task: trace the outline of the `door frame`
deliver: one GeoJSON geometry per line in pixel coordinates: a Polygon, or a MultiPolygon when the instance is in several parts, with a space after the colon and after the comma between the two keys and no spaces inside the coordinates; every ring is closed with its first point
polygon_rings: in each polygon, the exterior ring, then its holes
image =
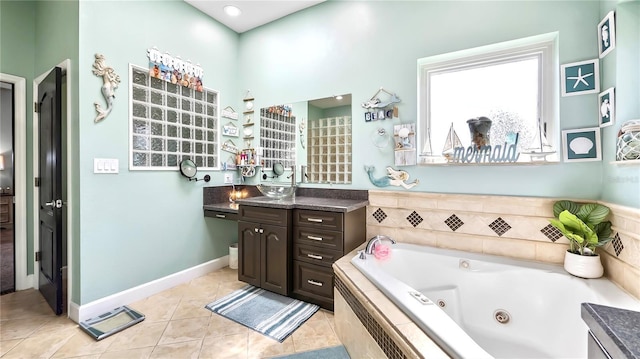
{"type": "Polygon", "coordinates": [[[13,128],[14,144],[14,169],[15,183],[21,184],[14,187],[15,208],[14,219],[15,283],[15,291],[32,288],[33,275],[27,275],[27,214],[27,203],[26,188],[28,184],[26,173],[27,166],[26,161],[26,105],[26,78],[3,73],[0,73],[0,81],[10,83],[14,85],[13,91],[14,103],[14,124],[13,128]]]}
{"type": "MultiPolygon", "coordinates": [[[[71,205],[73,203],[73,193],[71,190],[73,187],[74,179],[72,175],[72,154],[74,150],[72,138],[72,109],[71,86],[72,80],[70,59],[66,60],[51,68],[34,79],[33,84],[33,97],[35,102],[38,97],[38,86],[53,68],[57,66],[61,68],[65,74],[63,82],[66,83],[66,91],[63,96],[66,96],[66,103],[62,105],[66,110],[66,116],[62,117],[66,127],[66,136],[68,140],[66,144],[66,155],[64,159],[66,162],[66,190],[67,198],[62,199],[65,203],[67,213],[66,220],[63,225],[66,226],[67,242],[67,262],[66,269],[67,275],[66,312],[68,317],[70,312],[70,308],[72,300],[73,266],[72,246],[73,240],[73,218],[71,205]]],[[[37,265],[35,261],[35,253],[39,251],[39,187],[35,186],[34,179],[31,183],[33,187],[33,210],[34,216],[33,221],[34,245],[34,265],[33,288],[39,289],[39,279],[37,265]]],[[[34,110],[33,115],[33,177],[39,177],[38,159],[39,153],[39,127],[38,114],[34,110]]]]}

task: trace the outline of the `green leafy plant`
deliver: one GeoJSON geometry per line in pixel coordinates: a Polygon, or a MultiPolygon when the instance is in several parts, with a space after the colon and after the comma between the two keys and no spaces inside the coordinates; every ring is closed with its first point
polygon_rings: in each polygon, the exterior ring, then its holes
{"type": "Polygon", "coordinates": [[[555,219],[549,220],[552,225],[563,233],[570,243],[569,251],[576,254],[583,255],[595,255],[596,248],[602,246],[611,241],[611,222],[604,219],[609,215],[610,209],[603,205],[594,203],[580,204],[567,200],[556,201],[553,208],[555,219]]]}

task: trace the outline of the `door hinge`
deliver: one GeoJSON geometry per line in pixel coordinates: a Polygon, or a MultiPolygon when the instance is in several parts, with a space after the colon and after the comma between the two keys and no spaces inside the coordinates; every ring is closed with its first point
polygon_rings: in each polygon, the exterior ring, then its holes
{"type": "Polygon", "coordinates": [[[37,262],[41,260],[41,251],[39,251],[35,253],[35,261],[37,262]]]}
{"type": "Polygon", "coordinates": [[[38,102],[34,102],[34,112],[39,113],[40,111],[40,107],[38,102]]]}
{"type": "Polygon", "coordinates": [[[39,177],[35,177],[35,187],[40,187],[40,179],[39,177]]]}

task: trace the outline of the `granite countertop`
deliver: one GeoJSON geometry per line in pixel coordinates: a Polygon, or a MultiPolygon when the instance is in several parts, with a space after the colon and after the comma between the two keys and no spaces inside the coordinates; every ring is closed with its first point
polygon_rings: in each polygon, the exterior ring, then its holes
{"type": "Polygon", "coordinates": [[[286,209],[299,209],[318,210],[334,212],[349,212],[367,206],[369,200],[349,199],[323,198],[314,197],[296,196],[292,198],[284,199],[275,199],[264,196],[236,200],[236,202],[241,205],[286,209]]]}
{"type": "Polygon", "coordinates": [[[203,205],[204,210],[210,210],[222,212],[233,213],[238,213],[238,204],[236,203],[224,202],[220,203],[216,203],[203,205]]]}
{"type": "Polygon", "coordinates": [[[253,186],[236,186],[234,190],[242,192],[242,199],[237,199],[235,203],[230,203],[229,198],[232,188],[228,186],[222,187],[205,187],[203,194],[203,209],[206,210],[238,214],[238,205],[256,206],[261,207],[287,209],[304,209],[346,213],[364,207],[368,206],[368,191],[362,190],[324,189],[312,188],[297,188],[295,197],[287,199],[275,199],[264,196],[253,186]]]}
{"type": "Polygon", "coordinates": [[[590,303],[582,303],[581,308],[581,316],[590,329],[607,350],[612,357],[617,358],[623,357],[627,358],[640,359],[640,312],[590,303]]]}

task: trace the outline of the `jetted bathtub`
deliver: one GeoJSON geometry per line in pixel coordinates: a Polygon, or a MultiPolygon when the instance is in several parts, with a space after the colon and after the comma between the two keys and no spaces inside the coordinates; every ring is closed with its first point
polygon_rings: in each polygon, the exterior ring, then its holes
{"type": "Polygon", "coordinates": [[[581,303],[587,302],[640,311],[640,302],[620,289],[607,279],[583,279],[571,276],[561,266],[534,262],[515,260],[502,257],[400,243],[391,246],[390,257],[380,261],[370,254],[364,260],[356,256],[350,261],[427,334],[451,356],[455,358],[587,358],[587,327],[581,318],[581,303]]]}

